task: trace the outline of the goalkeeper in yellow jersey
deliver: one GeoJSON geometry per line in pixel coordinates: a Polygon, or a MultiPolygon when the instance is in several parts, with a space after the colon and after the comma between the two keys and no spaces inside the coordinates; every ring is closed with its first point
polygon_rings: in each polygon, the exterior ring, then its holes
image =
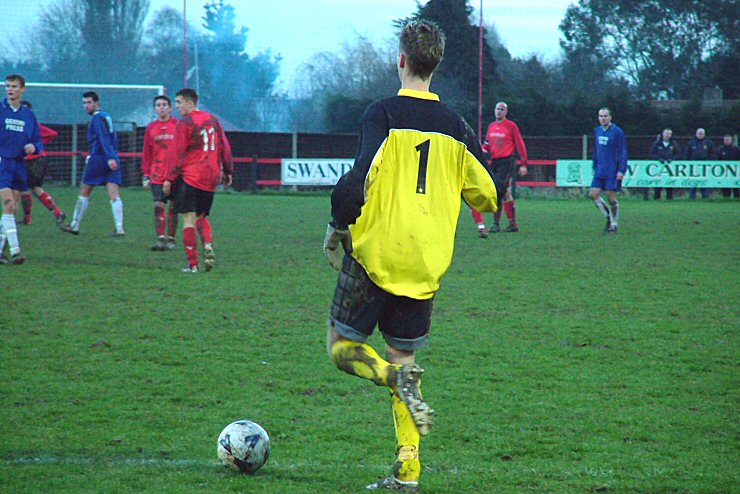
{"type": "Polygon", "coordinates": [[[332,266],[340,271],[332,305],[327,338],[327,350],[333,362],[339,369],[389,389],[396,432],[398,457],[392,475],[366,487],[417,493],[420,473],[419,437],[428,434],[435,413],[422,398],[419,387],[422,370],[415,362],[415,351],[427,345],[434,296],[451,262],[462,196],[469,206],[480,212],[496,212],[498,193],[505,191],[505,184],[494,184],[477,137],[461,116],[441,102],[436,94],[429,92],[432,74],[441,61],[444,50],[444,35],[434,23],[417,19],[407,24],[400,34],[397,66],[402,87],[396,96],[375,102],[368,107],[363,117],[354,167],[340,179],[332,195],[332,218],[324,242],[324,251],[332,266]],[[377,325],[386,342],[386,360],[365,342],[377,325]]]}

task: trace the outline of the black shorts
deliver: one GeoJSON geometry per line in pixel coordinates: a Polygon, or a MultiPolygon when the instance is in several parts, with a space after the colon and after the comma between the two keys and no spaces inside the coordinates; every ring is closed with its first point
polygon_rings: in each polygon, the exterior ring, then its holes
{"type": "Polygon", "coordinates": [[[427,346],[433,305],[433,298],[421,300],[390,294],[379,287],[371,280],[362,266],[352,256],[346,255],[338,279],[332,304],[330,320],[334,325],[336,332],[345,338],[362,343],[372,334],[376,325],[381,332],[387,344],[391,347],[400,350],[411,351],[427,346]]]}
{"type": "Polygon", "coordinates": [[[503,158],[493,159],[491,163],[491,167],[495,182],[502,184],[508,188],[516,166],[516,161],[514,155],[503,158]]]}
{"type": "Polygon", "coordinates": [[[41,157],[31,160],[26,160],[26,164],[28,172],[28,188],[29,190],[35,187],[42,187],[46,175],[47,167],[47,163],[45,157],[41,157]]]}
{"type": "Polygon", "coordinates": [[[214,192],[205,191],[191,186],[181,179],[179,179],[176,184],[172,193],[175,203],[175,211],[180,214],[195,212],[198,215],[209,215],[212,205],[214,197],[214,192]]]}
{"type": "Polygon", "coordinates": [[[154,202],[161,202],[166,203],[173,198],[175,192],[171,192],[171,195],[169,196],[164,195],[163,190],[163,184],[154,184],[150,184],[150,188],[152,196],[154,202]]]}

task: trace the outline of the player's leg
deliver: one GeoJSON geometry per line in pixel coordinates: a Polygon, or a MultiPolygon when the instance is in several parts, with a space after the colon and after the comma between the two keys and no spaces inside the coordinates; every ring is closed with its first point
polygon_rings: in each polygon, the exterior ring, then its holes
{"type": "Polygon", "coordinates": [[[46,172],[46,168],[44,165],[44,160],[42,157],[32,160],[26,160],[25,163],[27,169],[28,189],[22,192],[20,198],[23,211],[23,224],[31,224],[32,218],[32,214],[31,214],[33,202],[32,190],[39,186],[43,183],[43,177],[46,172]]]}
{"type": "Polygon", "coordinates": [[[28,186],[27,177],[27,169],[23,160],[4,160],[0,166],[0,201],[2,201],[2,209],[3,213],[0,221],[7,242],[10,249],[11,264],[21,264],[26,260],[21,251],[15,218],[20,198],[20,192],[27,190],[28,186]]]}
{"type": "Polygon", "coordinates": [[[607,195],[609,199],[610,204],[611,222],[611,226],[608,230],[609,233],[615,233],[618,231],[619,211],[619,203],[617,199],[618,189],[615,188],[614,190],[607,190],[607,195]]]}
{"type": "Polygon", "coordinates": [[[203,245],[204,255],[204,265],[205,271],[209,271],[213,269],[215,265],[215,254],[213,246],[213,240],[212,227],[208,217],[213,203],[214,193],[212,192],[195,189],[197,193],[196,224],[196,229],[203,245]]]}
{"type": "Polygon", "coordinates": [[[165,210],[165,202],[154,200],[154,218],[155,230],[157,237],[156,243],[151,246],[151,250],[158,251],[163,251],[167,249],[167,244],[165,234],[166,223],[165,210]]]}
{"type": "Polygon", "coordinates": [[[212,227],[208,217],[203,214],[198,216],[196,223],[196,228],[202,243],[204,252],[204,267],[206,271],[212,270],[215,265],[215,253],[212,242],[213,242],[212,227]]]}
{"type": "Polygon", "coordinates": [[[507,217],[509,224],[509,226],[503,231],[508,232],[518,232],[519,228],[516,219],[515,201],[511,192],[511,187],[507,187],[506,193],[504,197],[503,206],[504,211],[507,217]]]}
{"type": "Polygon", "coordinates": [[[123,203],[120,194],[120,184],[112,182],[107,182],[106,186],[111,206],[112,213],[114,221],[114,229],[111,236],[118,237],[125,235],[124,226],[124,218],[123,203]]]}
{"type": "Polygon", "coordinates": [[[167,246],[165,235],[166,220],[165,213],[165,203],[166,199],[163,190],[163,184],[154,184],[150,184],[150,189],[154,206],[154,220],[155,232],[157,236],[157,241],[149,248],[154,251],[162,251],[166,250],[167,246]]]}
{"type": "Polygon", "coordinates": [[[427,434],[431,426],[434,412],[422,398],[420,390],[420,381],[423,370],[414,363],[414,352],[427,345],[433,305],[433,298],[422,300],[413,299],[406,297],[390,296],[385,309],[379,319],[378,326],[386,342],[388,359],[391,363],[402,364],[397,381],[396,393],[409,409],[414,422],[422,436],[427,434]]]}
{"type": "Polygon", "coordinates": [[[335,366],[346,373],[371,381],[379,386],[394,388],[400,366],[391,364],[380,356],[375,349],[365,342],[372,333],[385,305],[388,295],[370,280],[362,266],[350,256],[345,256],[334,293],[327,335],[327,352],[335,366]]]}
{"type": "Polygon", "coordinates": [[[199,272],[197,236],[195,223],[197,219],[196,212],[198,207],[197,202],[196,190],[181,179],[174,184],[171,195],[174,199],[177,213],[182,215],[183,225],[183,244],[186,255],[189,264],[181,270],[184,272],[195,273],[199,272]]]}
{"type": "Polygon", "coordinates": [[[487,238],[488,236],[484,221],[483,214],[471,208],[471,213],[474,220],[478,229],[480,239],[481,238],[487,238]]]}
{"type": "Polygon", "coordinates": [[[24,259],[21,252],[17,231],[15,216],[17,208],[16,198],[14,196],[14,192],[11,188],[6,186],[0,189],[0,201],[2,201],[2,216],[0,220],[2,227],[4,237],[10,249],[11,262],[15,264],[21,264],[24,259]]]}
{"type": "Polygon", "coordinates": [[[32,220],[31,214],[33,201],[32,200],[32,195],[30,191],[24,191],[20,193],[20,202],[22,206],[23,211],[23,215],[22,224],[27,225],[31,224],[32,220]]]}
{"type": "Polygon", "coordinates": [[[32,187],[33,193],[46,208],[54,215],[57,226],[62,226],[67,216],[59,209],[54,200],[52,196],[39,185],[38,186],[32,187]]]}
{"type": "Polygon", "coordinates": [[[513,211],[507,203],[513,200],[510,191],[510,183],[515,163],[514,158],[510,156],[506,158],[494,159],[491,165],[495,183],[506,184],[507,189],[503,196],[498,198],[498,209],[494,216],[494,223],[489,231],[494,233],[501,232],[500,221],[503,212],[506,211],[507,217],[511,226],[512,219],[510,215],[513,211]]]}
{"type": "Polygon", "coordinates": [[[80,188],[80,192],[75,207],[72,220],[66,231],[73,234],[79,234],[81,223],[89,206],[90,198],[94,185],[83,183],[80,188]]]}
{"type": "Polygon", "coordinates": [[[175,206],[174,200],[170,200],[165,197],[165,203],[169,202],[169,207],[167,213],[167,229],[166,246],[167,250],[174,250],[176,246],[175,239],[175,235],[177,230],[178,222],[178,218],[175,206]]]}
{"type": "Polygon", "coordinates": [[[606,218],[606,225],[604,229],[605,233],[611,227],[611,213],[606,203],[601,196],[601,192],[605,185],[606,180],[594,178],[589,192],[589,196],[594,203],[596,207],[606,218]]]}
{"type": "Polygon", "coordinates": [[[198,250],[196,229],[195,225],[196,221],[196,213],[193,211],[189,212],[183,213],[183,244],[188,262],[188,266],[183,268],[183,272],[197,273],[199,271],[198,250]]]}
{"type": "Polygon", "coordinates": [[[427,434],[432,424],[434,412],[423,399],[420,388],[422,370],[415,362],[415,351],[427,344],[433,304],[433,299],[417,300],[404,297],[391,297],[388,302],[388,306],[379,320],[379,327],[387,343],[387,358],[390,363],[402,366],[398,372],[396,391],[392,393],[391,400],[397,443],[396,448],[397,456],[392,475],[368,487],[372,489],[389,488],[411,492],[416,492],[421,471],[420,453],[420,437],[427,434]]]}

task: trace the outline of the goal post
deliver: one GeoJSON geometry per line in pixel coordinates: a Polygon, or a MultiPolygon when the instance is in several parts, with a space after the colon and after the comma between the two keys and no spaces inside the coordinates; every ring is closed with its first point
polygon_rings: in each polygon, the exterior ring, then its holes
{"type": "MultiPolygon", "coordinates": [[[[122,169],[122,179],[125,185],[136,185],[139,181],[140,157],[134,155],[143,145],[143,128],[156,118],[153,108],[153,100],[156,96],[168,94],[164,85],[137,84],[66,83],[27,82],[23,99],[31,102],[39,123],[53,128],[60,134],[49,147],[47,180],[77,185],[84,169],[84,154],[87,150],[87,127],[90,118],[83,109],[82,96],[84,92],[95,91],[100,98],[101,108],[111,115],[118,138],[122,169]]],[[[4,79],[0,84],[4,90],[4,79]]]]}

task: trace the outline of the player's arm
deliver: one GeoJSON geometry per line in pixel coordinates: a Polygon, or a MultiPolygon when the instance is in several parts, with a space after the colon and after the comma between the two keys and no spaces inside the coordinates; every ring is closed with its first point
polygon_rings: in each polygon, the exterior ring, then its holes
{"type": "Polygon", "coordinates": [[[370,105],[363,116],[357,150],[353,168],[340,178],[332,193],[331,201],[332,205],[332,220],[328,225],[323,244],[324,253],[328,259],[331,266],[338,270],[341,269],[344,256],[352,252],[352,243],[349,227],[360,216],[365,194],[365,178],[371,166],[374,157],[388,136],[388,127],[386,117],[381,103],[377,102],[370,105]]]}
{"type": "Polygon", "coordinates": [[[463,122],[465,126],[465,141],[467,148],[464,159],[464,180],[462,194],[464,201],[473,209],[479,212],[496,212],[498,208],[498,196],[505,193],[506,185],[496,183],[483,151],[477,143],[479,142],[474,132],[467,123],[463,122]]]}
{"type": "Polygon", "coordinates": [[[487,156],[490,155],[490,144],[487,137],[490,133],[491,125],[490,123],[486,131],[486,136],[481,146],[481,147],[483,151],[487,156]]]}
{"type": "Polygon", "coordinates": [[[95,119],[96,124],[93,128],[98,135],[98,140],[102,147],[110,168],[115,171],[118,167],[118,155],[112,144],[113,140],[113,124],[110,116],[102,117],[99,113],[95,119]]]}
{"type": "Polygon", "coordinates": [[[219,137],[220,135],[219,157],[222,168],[223,180],[225,186],[227,187],[231,186],[234,167],[233,166],[232,150],[228,139],[222,127],[219,122],[219,137]]]}
{"type": "Polygon", "coordinates": [[[527,173],[528,156],[526,147],[518,127],[515,123],[510,121],[512,124],[512,132],[514,139],[515,147],[518,154],[519,154],[520,160],[519,172],[520,176],[525,176],[527,173]]]}
{"type": "Polygon", "coordinates": [[[620,164],[617,176],[618,179],[622,179],[627,170],[628,162],[628,158],[626,140],[624,133],[621,130],[618,135],[619,135],[619,140],[618,142],[619,148],[620,164]]]}
{"type": "Polygon", "coordinates": [[[598,137],[598,126],[594,131],[594,144],[593,148],[592,161],[593,161],[592,166],[593,170],[596,170],[597,163],[597,159],[598,137]]]}
{"type": "Polygon", "coordinates": [[[182,164],[184,161],[189,144],[189,139],[191,132],[189,122],[193,122],[190,117],[185,117],[178,122],[175,133],[175,148],[174,157],[168,164],[165,182],[163,184],[163,193],[169,196],[172,185],[180,176],[182,169],[182,164]]]}
{"type": "Polygon", "coordinates": [[[372,164],[373,159],[388,135],[388,124],[381,104],[377,102],[369,106],[363,118],[354,164],[352,169],[342,176],[335,187],[331,196],[333,225],[337,227],[346,229],[350,224],[354,224],[360,214],[364,199],[365,178],[372,164]]]}
{"type": "Polygon", "coordinates": [[[32,129],[30,138],[28,143],[24,147],[26,154],[37,154],[42,152],[44,148],[41,135],[40,126],[34,115],[32,123],[32,129]]]}
{"type": "Polygon", "coordinates": [[[149,179],[151,171],[153,140],[150,131],[151,127],[149,127],[145,130],[142,158],[142,184],[145,188],[149,188],[149,179]]]}
{"type": "Polygon", "coordinates": [[[42,124],[39,124],[41,138],[44,146],[54,141],[58,136],[58,132],[42,124]]]}
{"type": "Polygon", "coordinates": [[[178,122],[175,134],[175,151],[174,162],[172,162],[168,168],[166,180],[172,183],[178,179],[182,170],[182,166],[189,144],[190,129],[188,124],[189,118],[187,117],[178,122]]]}

